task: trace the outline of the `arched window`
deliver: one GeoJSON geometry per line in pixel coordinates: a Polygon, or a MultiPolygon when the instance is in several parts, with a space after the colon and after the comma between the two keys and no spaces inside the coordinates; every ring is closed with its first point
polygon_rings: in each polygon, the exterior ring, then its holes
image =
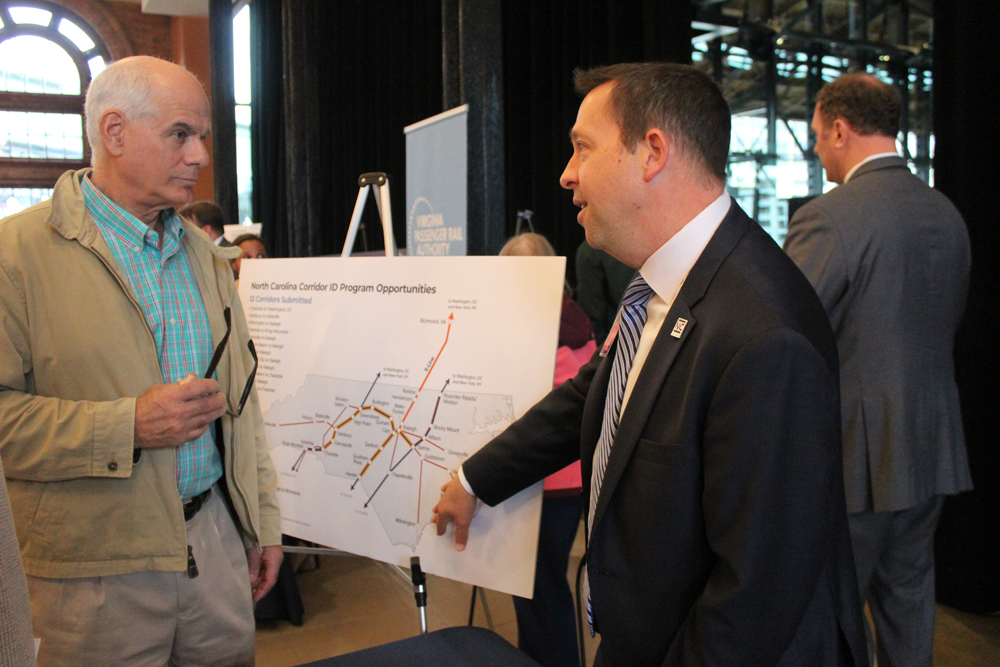
{"type": "Polygon", "coordinates": [[[108,50],[96,32],[77,15],[59,4],[42,0],[0,0],[0,218],[48,197],[56,180],[66,169],[78,169],[90,163],[90,151],[84,137],[84,95],[93,76],[103,70],[110,58],[108,50]]]}

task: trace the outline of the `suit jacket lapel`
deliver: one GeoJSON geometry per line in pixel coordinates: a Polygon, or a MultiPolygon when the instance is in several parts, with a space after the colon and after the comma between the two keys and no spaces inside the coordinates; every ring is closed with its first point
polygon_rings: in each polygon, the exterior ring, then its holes
{"type": "MultiPolygon", "coordinates": [[[[733,200],[731,208],[690,272],[667,315],[644,363],[622,415],[603,479],[592,526],[597,526],[631,457],[674,362],[686,340],[693,335],[697,322],[692,310],[704,296],[711,282],[725,259],[754,223],[733,200]],[[687,323],[679,337],[672,334],[679,319],[685,319],[687,323]]],[[[599,391],[601,413],[603,408],[614,351],[613,348],[599,372],[594,388],[599,391]]],[[[592,467],[592,461],[586,458],[583,468],[585,481],[590,479],[588,472],[592,467]]],[[[592,460],[596,439],[595,444],[587,449],[592,460]]],[[[600,416],[597,422],[597,433],[600,428],[600,416]]]]}
{"type": "Polygon", "coordinates": [[[642,432],[670,369],[679,351],[696,326],[696,320],[679,294],[663,324],[640,372],[621,417],[614,443],[609,456],[594,517],[594,527],[598,523],[615,490],[642,432]],[[688,321],[679,338],[671,335],[675,323],[680,317],[688,321]]]}

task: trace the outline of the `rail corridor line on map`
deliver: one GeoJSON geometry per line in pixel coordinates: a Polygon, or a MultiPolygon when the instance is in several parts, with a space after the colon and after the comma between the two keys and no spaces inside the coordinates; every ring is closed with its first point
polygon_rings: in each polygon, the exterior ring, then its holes
{"type": "Polygon", "coordinates": [[[263,419],[262,431],[273,462],[283,533],[340,550],[401,565],[419,554],[424,571],[518,595],[531,595],[541,500],[538,484],[497,507],[481,509],[476,518],[476,539],[459,555],[448,540],[436,540],[436,526],[430,522],[441,488],[467,459],[504,430],[551,389],[565,271],[564,257],[465,257],[344,259],[311,257],[247,261],[239,294],[260,359],[255,385],[263,419]],[[337,285],[337,289],[308,289],[314,285],[337,285]],[[375,286],[411,288],[389,291],[375,286]]]}
{"type": "Polygon", "coordinates": [[[437,397],[431,419],[423,436],[403,429],[403,425],[420,396],[437,363],[447,346],[455,314],[449,314],[444,341],[438,353],[429,363],[425,376],[402,418],[401,423],[397,426],[391,414],[374,405],[365,403],[381,377],[381,372],[377,373],[365,396],[358,406],[351,405],[345,406],[333,421],[308,421],[277,424],[281,427],[314,424],[324,424],[328,426],[321,439],[322,444],[304,448],[291,468],[293,473],[298,471],[307,453],[325,451],[331,446],[340,431],[351,424],[361,415],[373,412],[388,421],[390,433],[365,463],[350,488],[352,492],[389,442],[393,440],[393,448],[388,471],[362,506],[367,509],[377,493],[395,470],[411,452],[415,452],[420,459],[417,504],[417,524],[420,520],[420,504],[422,491],[423,465],[427,463],[451,474],[447,468],[425,458],[416,447],[424,443],[445,451],[444,447],[427,438],[434,425],[442,395],[450,382],[450,378],[446,380],[437,397]],[[407,443],[408,450],[397,462],[395,458],[400,437],[407,443]],[[349,409],[354,412],[337,423],[349,409]],[[415,442],[410,440],[410,436],[416,438],[415,442]]]}

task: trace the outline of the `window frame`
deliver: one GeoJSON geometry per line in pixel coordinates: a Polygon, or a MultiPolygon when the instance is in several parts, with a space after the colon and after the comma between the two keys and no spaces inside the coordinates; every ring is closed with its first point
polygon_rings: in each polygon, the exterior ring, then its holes
{"type": "Polygon", "coordinates": [[[83,168],[90,165],[91,151],[86,136],[84,111],[85,95],[92,78],[88,61],[100,55],[108,65],[112,59],[105,42],[93,27],[78,14],[62,5],[44,0],[0,0],[0,43],[17,36],[37,36],[53,42],[67,53],[76,65],[80,77],[81,95],[70,95],[0,91],[0,110],[39,113],[63,113],[80,114],[84,130],[83,159],[0,158],[0,186],[13,188],[50,188],[66,170],[83,168]],[[14,23],[8,9],[13,6],[42,9],[52,14],[48,25],[14,23]],[[84,52],[70,39],[58,31],[59,20],[64,18],[69,20],[88,36],[95,46],[84,52]]]}

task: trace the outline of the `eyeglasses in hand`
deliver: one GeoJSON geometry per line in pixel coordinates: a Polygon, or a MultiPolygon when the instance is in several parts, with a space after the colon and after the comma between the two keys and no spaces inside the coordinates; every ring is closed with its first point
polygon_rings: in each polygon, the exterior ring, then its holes
{"type": "MultiPolygon", "coordinates": [[[[258,359],[253,340],[249,339],[246,344],[254,361],[253,367],[249,375],[240,400],[235,410],[228,407],[228,396],[226,414],[234,418],[241,416],[255,379],[258,363],[258,359]]],[[[216,348],[204,378],[211,378],[214,374],[230,337],[231,329],[231,309],[227,306],[224,311],[224,317],[226,325],[226,333],[216,348]]]]}

